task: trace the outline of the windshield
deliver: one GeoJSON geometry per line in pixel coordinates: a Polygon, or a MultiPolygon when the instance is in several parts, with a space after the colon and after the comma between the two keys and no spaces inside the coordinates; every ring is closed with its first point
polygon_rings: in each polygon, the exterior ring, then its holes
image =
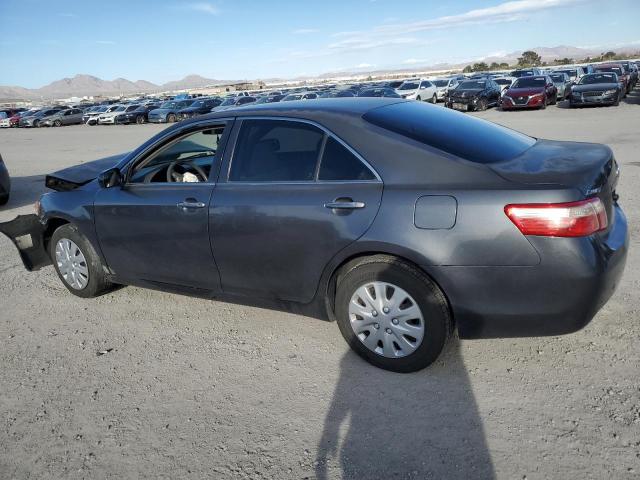
{"type": "Polygon", "coordinates": [[[555,83],[563,83],[565,80],[564,74],[551,74],[550,77],[555,83]]]}
{"type": "Polygon", "coordinates": [[[536,73],[532,70],[525,70],[521,71],[517,71],[511,72],[511,74],[510,76],[518,78],[526,76],[532,76],[536,73]]]}
{"type": "Polygon", "coordinates": [[[126,109],[126,107],[124,106],[119,106],[112,111],[117,112],[125,111],[126,109]]]}
{"type": "Polygon", "coordinates": [[[298,100],[302,98],[302,95],[300,94],[291,94],[293,95],[288,95],[281,101],[289,101],[298,100]]]}
{"type": "Polygon", "coordinates": [[[622,75],[622,70],[618,67],[596,67],[596,72],[608,72],[615,73],[618,75],[622,75]]]}
{"type": "Polygon", "coordinates": [[[126,108],[126,112],[133,111],[139,108],[139,105],[133,105],[126,108]]]}
{"type": "Polygon", "coordinates": [[[512,81],[508,79],[496,79],[494,80],[497,84],[502,85],[511,85],[512,81]]]}
{"type": "Polygon", "coordinates": [[[416,82],[404,82],[399,88],[399,90],[414,90],[419,88],[419,84],[416,82]]]}
{"type": "Polygon", "coordinates": [[[487,82],[483,81],[465,81],[460,84],[457,88],[457,90],[471,90],[484,89],[487,82]]]}
{"type": "Polygon", "coordinates": [[[223,101],[220,106],[228,106],[235,105],[237,98],[233,97],[231,98],[229,98],[223,101]]]}
{"type": "Polygon", "coordinates": [[[512,87],[515,88],[539,88],[544,87],[546,82],[544,77],[522,77],[515,81],[512,87]]]}
{"type": "Polygon", "coordinates": [[[616,73],[599,73],[597,74],[589,74],[582,77],[578,84],[583,85],[603,83],[617,83],[618,79],[616,73]]]}
{"type": "Polygon", "coordinates": [[[189,107],[201,107],[205,105],[205,102],[203,100],[199,100],[194,102],[189,105],[189,107]]]}
{"type": "Polygon", "coordinates": [[[177,103],[173,101],[169,101],[163,103],[160,108],[165,109],[172,109],[176,107],[177,103]]]}
{"type": "Polygon", "coordinates": [[[103,107],[99,107],[96,111],[97,112],[103,112],[107,111],[108,107],[104,106],[103,107]]]}
{"type": "Polygon", "coordinates": [[[436,87],[445,87],[448,85],[449,81],[447,80],[436,80],[432,82],[434,83],[436,87]]]}
{"type": "Polygon", "coordinates": [[[558,72],[565,73],[569,76],[569,77],[573,79],[573,78],[577,77],[577,70],[561,70],[558,72]]]}

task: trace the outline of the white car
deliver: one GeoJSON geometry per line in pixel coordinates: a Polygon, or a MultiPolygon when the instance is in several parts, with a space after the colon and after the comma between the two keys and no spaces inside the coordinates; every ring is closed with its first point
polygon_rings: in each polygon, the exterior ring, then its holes
{"type": "Polygon", "coordinates": [[[134,110],[140,106],[136,104],[134,105],[119,105],[115,108],[109,111],[100,114],[97,119],[97,123],[101,125],[106,124],[115,124],[116,122],[115,120],[117,116],[125,112],[129,111],[134,110]]]}
{"type": "Polygon", "coordinates": [[[431,81],[422,79],[411,79],[403,82],[396,90],[397,94],[406,99],[414,99],[420,101],[427,101],[433,103],[437,103],[437,90],[435,85],[431,81]]]}
{"type": "Polygon", "coordinates": [[[444,101],[446,95],[449,90],[455,89],[459,82],[457,78],[437,78],[430,81],[435,85],[436,89],[437,101],[444,101]]]}
{"type": "Polygon", "coordinates": [[[495,83],[496,83],[500,86],[501,90],[501,94],[505,94],[504,93],[513,83],[516,79],[515,77],[505,76],[501,76],[503,77],[498,77],[494,78],[495,83]]]}

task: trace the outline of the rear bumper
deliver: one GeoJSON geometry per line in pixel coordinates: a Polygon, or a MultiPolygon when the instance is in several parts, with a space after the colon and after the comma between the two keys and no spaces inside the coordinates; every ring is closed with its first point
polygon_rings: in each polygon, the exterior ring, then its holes
{"type": "Polygon", "coordinates": [[[30,215],[20,215],[13,220],[8,222],[0,223],[0,232],[7,236],[17,248],[25,268],[29,271],[34,271],[51,264],[51,260],[47,252],[43,237],[44,230],[44,226],[40,221],[37,215],[32,214],[30,215]]]}
{"type": "Polygon", "coordinates": [[[528,237],[532,244],[540,254],[541,264],[528,267],[425,267],[440,285],[449,299],[461,338],[490,338],[557,335],[575,332],[587,325],[612,295],[620,280],[625,266],[629,239],[626,219],[621,209],[616,206],[613,224],[606,235],[578,238],[528,237]]]}

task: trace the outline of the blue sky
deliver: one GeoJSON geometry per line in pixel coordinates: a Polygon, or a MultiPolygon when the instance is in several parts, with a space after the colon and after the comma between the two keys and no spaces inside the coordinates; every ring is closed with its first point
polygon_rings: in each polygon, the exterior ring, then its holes
{"type": "Polygon", "coordinates": [[[340,70],[388,68],[449,62],[469,61],[500,52],[508,52],[536,46],[611,46],[635,43],[640,50],[640,0],[473,0],[402,0],[326,0],[322,1],[288,0],[127,0],[0,0],[0,84],[39,87],[58,79],[84,73],[110,80],[119,77],[163,83],[193,73],[216,79],[239,79],[311,75],[340,70]]]}

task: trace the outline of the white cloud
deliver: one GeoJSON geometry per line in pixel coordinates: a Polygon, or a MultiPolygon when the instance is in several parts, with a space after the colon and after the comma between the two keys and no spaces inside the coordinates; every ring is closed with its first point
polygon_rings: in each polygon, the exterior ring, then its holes
{"type": "Polygon", "coordinates": [[[294,34],[299,35],[309,34],[319,32],[319,30],[318,29],[308,28],[302,28],[294,30],[290,33],[294,34]]]}
{"type": "Polygon", "coordinates": [[[213,15],[219,15],[219,9],[211,3],[201,2],[197,3],[192,3],[186,6],[189,9],[198,12],[213,15]]]}

